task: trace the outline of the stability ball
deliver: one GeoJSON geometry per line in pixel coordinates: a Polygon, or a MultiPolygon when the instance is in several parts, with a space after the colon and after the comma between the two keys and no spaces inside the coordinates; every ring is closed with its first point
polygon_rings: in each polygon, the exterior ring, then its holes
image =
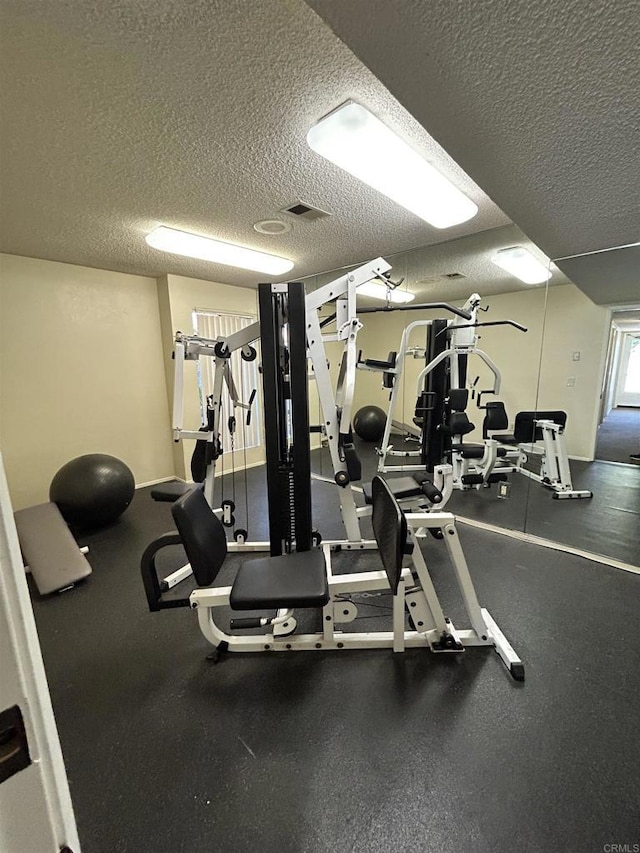
{"type": "Polygon", "coordinates": [[[353,422],[353,426],[354,430],[359,437],[365,441],[370,442],[380,441],[384,433],[386,422],[386,415],[384,411],[376,406],[370,405],[359,409],[355,415],[353,422]]]}
{"type": "Polygon", "coordinates": [[[87,454],[72,460],[63,466],[56,474],[51,482],[49,494],[50,500],[56,504],[64,518],[70,525],[81,528],[97,528],[116,520],[126,509],[133,498],[135,486],[133,474],[126,464],[113,456],[102,454],[87,454]]]}

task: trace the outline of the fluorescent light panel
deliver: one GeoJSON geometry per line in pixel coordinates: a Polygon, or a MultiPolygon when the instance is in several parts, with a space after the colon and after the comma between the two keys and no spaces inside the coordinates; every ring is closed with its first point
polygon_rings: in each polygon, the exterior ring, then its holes
{"type": "Polygon", "coordinates": [[[522,247],[510,247],[499,251],[491,257],[491,262],[517,278],[527,284],[537,284],[542,283],[550,279],[552,275],[551,269],[536,258],[527,250],[522,247]]]}
{"type": "Polygon", "coordinates": [[[370,281],[358,286],[356,289],[357,294],[396,303],[407,303],[415,300],[415,294],[397,289],[392,289],[387,287],[383,284],[370,281]]]}
{"type": "Polygon", "coordinates": [[[477,206],[419,154],[364,107],[354,102],[347,102],[314,125],[307,134],[307,142],[313,150],[435,227],[441,229],[467,221],[478,212],[477,206]]]}
{"type": "Polygon", "coordinates": [[[159,226],[146,236],[146,242],[155,249],[179,255],[277,276],[284,274],[293,268],[294,263],[290,260],[233,244],[163,226],[159,226]]]}

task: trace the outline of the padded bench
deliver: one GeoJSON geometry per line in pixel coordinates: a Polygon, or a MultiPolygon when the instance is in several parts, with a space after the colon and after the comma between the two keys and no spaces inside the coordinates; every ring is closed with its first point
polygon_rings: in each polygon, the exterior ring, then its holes
{"type": "Polygon", "coordinates": [[[28,566],[40,594],[45,595],[71,586],[90,575],[93,570],[81,551],[55,503],[45,503],[16,511],[14,515],[20,545],[24,559],[28,566]]]}
{"type": "MultiPolygon", "coordinates": [[[[418,484],[414,478],[410,476],[404,476],[386,480],[386,482],[396,500],[400,500],[424,495],[420,484],[418,484]]],[[[373,505],[372,482],[368,483],[363,483],[363,491],[366,505],[373,505]]]]}
{"type": "MultiPolygon", "coordinates": [[[[452,445],[452,451],[461,454],[462,458],[467,459],[482,459],[485,452],[485,447],[480,445],[469,445],[458,443],[452,445]]],[[[507,448],[497,448],[497,457],[500,458],[505,456],[507,452],[507,448]]],[[[498,440],[502,441],[502,436],[493,436],[498,440]]]]}
{"type": "MultiPolygon", "coordinates": [[[[385,480],[386,486],[394,499],[399,501],[415,497],[426,498],[434,504],[440,503],[443,498],[442,492],[433,485],[427,473],[418,472],[412,476],[403,476],[385,480]]],[[[362,487],[366,505],[373,505],[374,499],[372,483],[364,483],[362,487]]]]}
{"type": "Polygon", "coordinates": [[[163,502],[174,502],[193,487],[181,481],[176,480],[160,484],[151,489],[151,496],[154,501],[163,502]]]}

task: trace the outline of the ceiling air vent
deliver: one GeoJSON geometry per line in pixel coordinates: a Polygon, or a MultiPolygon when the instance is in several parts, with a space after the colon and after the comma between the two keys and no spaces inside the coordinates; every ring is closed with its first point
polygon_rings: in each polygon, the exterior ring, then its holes
{"type": "Polygon", "coordinates": [[[454,272],[452,273],[448,273],[443,276],[444,278],[453,280],[454,279],[462,279],[467,277],[463,274],[459,272],[454,272]]]}
{"type": "Polygon", "coordinates": [[[302,201],[298,201],[290,206],[283,209],[282,212],[290,214],[299,219],[300,218],[308,220],[315,220],[327,217],[331,215],[329,212],[314,207],[302,201]]]}

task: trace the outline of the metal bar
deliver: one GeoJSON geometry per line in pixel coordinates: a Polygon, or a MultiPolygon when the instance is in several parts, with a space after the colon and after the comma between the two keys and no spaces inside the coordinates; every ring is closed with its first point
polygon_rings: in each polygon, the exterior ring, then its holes
{"type": "Polygon", "coordinates": [[[303,282],[291,282],[288,289],[289,362],[291,411],[293,424],[293,493],[295,501],[295,531],[297,552],[311,550],[312,526],[311,478],[307,362],[307,341],[305,291],[303,282]]]}
{"type": "Polygon", "coordinates": [[[421,310],[444,309],[464,319],[468,320],[472,317],[471,313],[444,302],[431,303],[409,304],[404,303],[396,306],[372,307],[360,308],[358,314],[375,313],[380,313],[394,311],[412,311],[421,310]]]}
{"type": "Polygon", "coordinates": [[[269,522],[270,552],[272,556],[282,555],[282,533],[279,515],[280,505],[279,473],[280,447],[280,406],[278,402],[281,396],[278,379],[278,338],[279,332],[272,292],[270,284],[259,284],[258,289],[261,335],[262,371],[264,410],[264,426],[269,522]]]}
{"type": "Polygon", "coordinates": [[[185,349],[184,344],[180,341],[176,340],[174,343],[174,378],[173,411],[172,424],[174,432],[174,440],[178,440],[177,432],[182,430],[183,420],[183,409],[184,369],[185,349]]]}
{"type": "Polygon", "coordinates": [[[384,258],[380,257],[350,272],[343,275],[307,296],[307,309],[317,309],[327,302],[334,300],[346,293],[351,282],[356,287],[390,270],[391,266],[384,258]]]}

